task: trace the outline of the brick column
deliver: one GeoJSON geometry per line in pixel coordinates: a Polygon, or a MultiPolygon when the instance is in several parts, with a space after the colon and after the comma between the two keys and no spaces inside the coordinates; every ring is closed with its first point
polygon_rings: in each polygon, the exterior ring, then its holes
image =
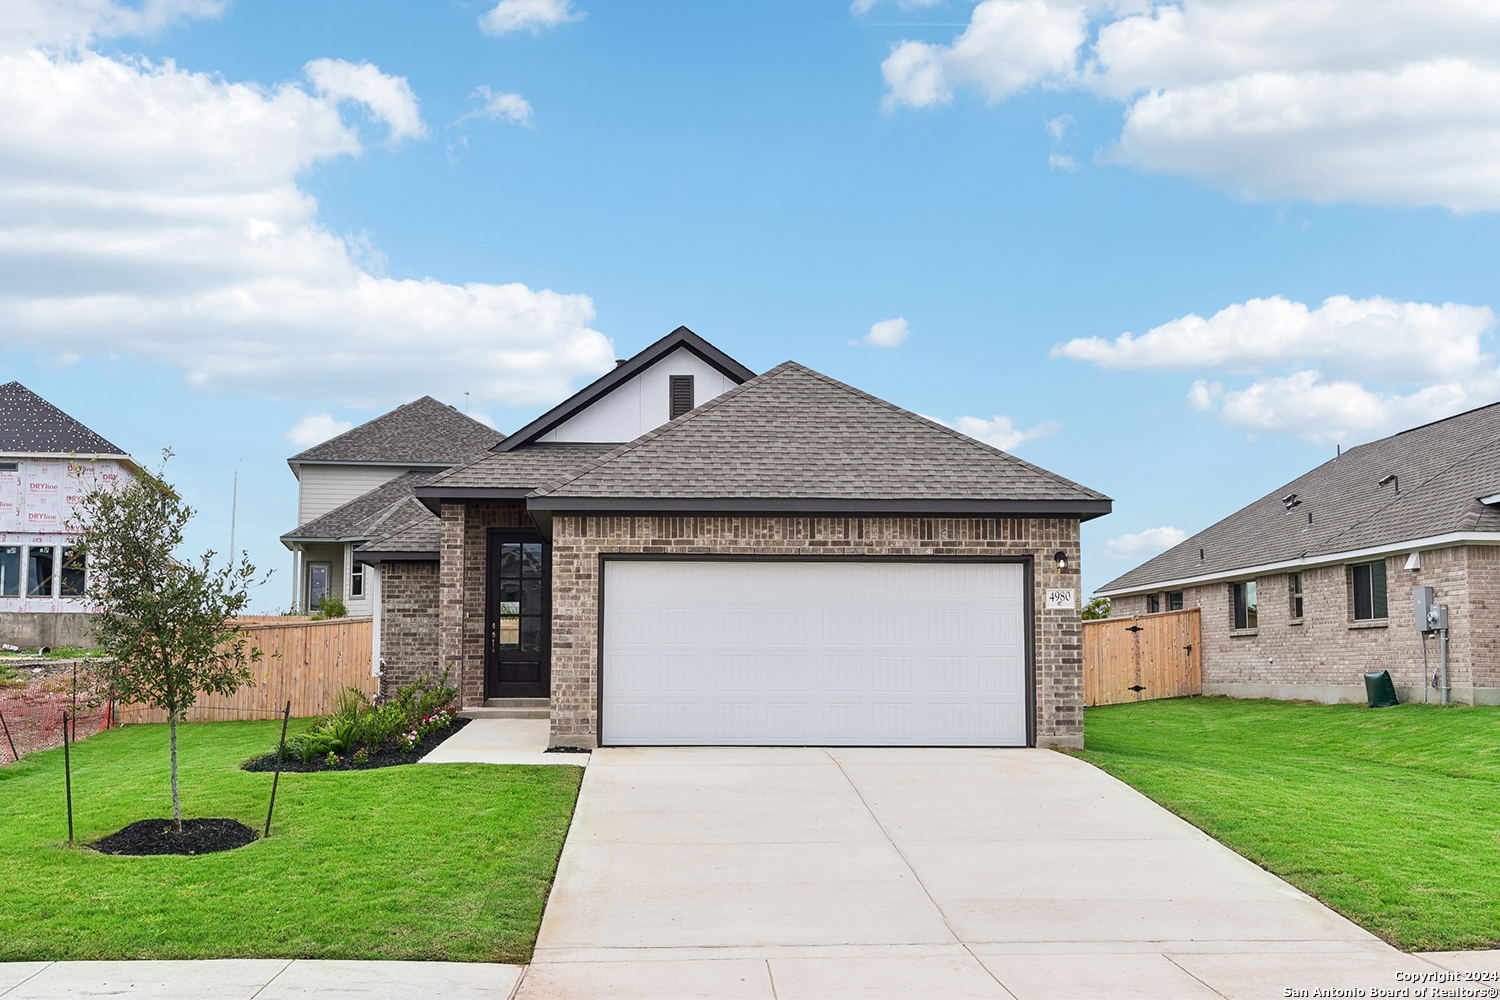
{"type": "Polygon", "coordinates": [[[460,698],[464,707],[474,707],[482,703],[482,693],[472,698],[465,676],[463,657],[464,602],[465,506],[445,503],[441,505],[441,524],[438,625],[438,671],[451,667],[450,684],[460,689],[460,698]]]}

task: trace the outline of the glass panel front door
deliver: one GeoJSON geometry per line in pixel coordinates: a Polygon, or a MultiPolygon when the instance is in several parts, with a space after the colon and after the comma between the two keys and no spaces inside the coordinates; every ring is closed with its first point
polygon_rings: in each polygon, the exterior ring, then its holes
{"type": "Polygon", "coordinates": [[[489,537],[486,654],[486,697],[550,697],[550,551],[536,531],[523,529],[491,529],[489,537]]]}

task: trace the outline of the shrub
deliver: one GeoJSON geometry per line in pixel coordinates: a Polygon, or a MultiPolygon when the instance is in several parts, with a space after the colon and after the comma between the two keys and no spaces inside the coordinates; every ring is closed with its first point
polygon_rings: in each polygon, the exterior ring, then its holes
{"type": "Polygon", "coordinates": [[[315,613],[310,616],[313,620],[320,620],[346,617],[348,613],[346,605],[340,598],[325,596],[319,600],[315,613]]]}

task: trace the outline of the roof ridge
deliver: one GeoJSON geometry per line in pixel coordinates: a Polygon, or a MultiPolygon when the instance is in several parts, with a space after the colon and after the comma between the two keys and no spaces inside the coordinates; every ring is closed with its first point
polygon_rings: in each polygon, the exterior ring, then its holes
{"type": "Polygon", "coordinates": [[[567,474],[532,491],[528,496],[541,496],[552,495],[553,491],[619,457],[654,440],[662,434],[714,409],[725,401],[788,370],[795,362],[787,361],[766,372],[730,389],[699,406],[625,443],[567,474]]]}
{"type": "Polygon", "coordinates": [[[879,404],[905,416],[911,417],[933,428],[944,432],[967,445],[987,451],[1059,483],[1072,487],[1103,500],[1105,496],[1066,478],[1028,462],[1004,450],[974,438],[944,424],[869,393],[808,367],[789,361],[784,366],[794,366],[810,375],[853,394],[867,401],[879,404]]]}

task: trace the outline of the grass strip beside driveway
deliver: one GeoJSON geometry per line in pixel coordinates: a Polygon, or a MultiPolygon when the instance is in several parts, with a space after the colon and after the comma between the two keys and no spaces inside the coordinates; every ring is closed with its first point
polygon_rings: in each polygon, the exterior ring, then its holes
{"type": "MultiPolygon", "coordinates": [[[[528,962],[581,781],[580,768],[445,764],[281,776],[271,837],[234,851],[195,857],[111,857],[67,844],[61,749],[29,755],[0,773],[0,960],[249,958],[260,957],[528,962]]],[[[75,825],[79,844],[92,842],[138,819],[170,816],[166,725],[137,725],[102,733],[72,747],[75,825]]],[[[233,818],[262,829],[273,775],[240,771],[239,764],[275,745],[280,722],[223,722],[179,726],[184,816],[233,818]]]]}
{"type": "Polygon", "coordinates": [[[1493,948],[1500,944],[1500,709],[1409,705],[1389,709],[1195,697],[1089,709],[1085,715],[1086,750],[1076,755],[1099,766],[1235,850],[1399,947],[1417,951],[1493,948]]]}

